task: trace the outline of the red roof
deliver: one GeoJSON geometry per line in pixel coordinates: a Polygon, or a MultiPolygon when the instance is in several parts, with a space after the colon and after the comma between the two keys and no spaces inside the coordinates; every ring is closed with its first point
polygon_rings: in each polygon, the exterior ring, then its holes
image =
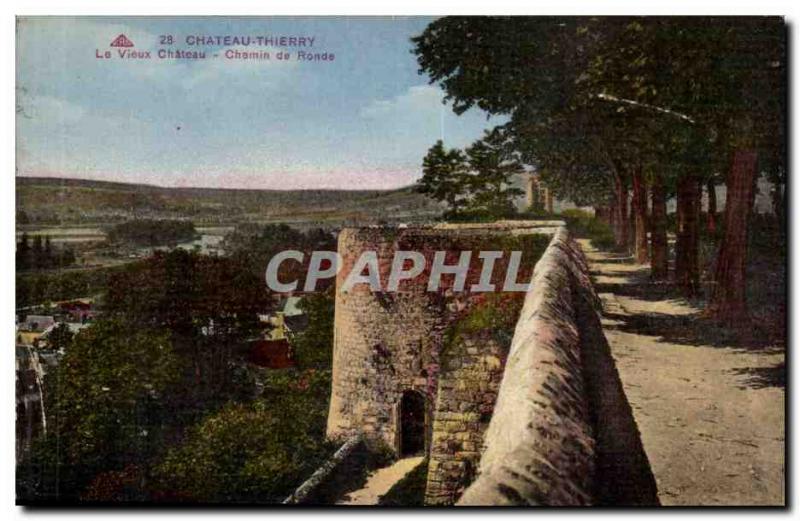
{"type": "Polygon", "coordinates": [[[250,350],[248,358],[250,363],[261,367],[272,368],[285,368],[294,366],[294,361],[292,356],[291,347],[286,339],[274,340],[262,340],[251,342],[250,350]]]}
{"type": "Polygon", "coordinates": [[[60,304],[61,309],[69,310],[74,309],[87,310],[91,310],[92,304],[81,301],[72,301],[70,302],[64,302],[60,304]]]}

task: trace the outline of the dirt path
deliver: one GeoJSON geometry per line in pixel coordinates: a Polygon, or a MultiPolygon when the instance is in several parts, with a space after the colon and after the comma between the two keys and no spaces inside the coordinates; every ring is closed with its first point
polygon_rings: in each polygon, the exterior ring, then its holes
{"type": "Polygon", "coordinates": [[[349,493],[345,498],[336,503],[342,505],[377,505],[380,498],[384,495],[398,482],[423,462],[424,456],[401,459],[395,462],[390,466],[378,469],[369,475],[363,488],[349,493]]]}
{"type": "Polygon", "coordinates": [[[717,328],[698,316],[700,310],[681,298],[675,298],[671,288],[650,283],[648,267],[630,263],[616,255],[593,250],[586,241],[581,241],[603,304],[603,325],[658,485],[660,502],[664,505],[774,505],[784,504],[784,415],[785,349],[758,338],[743,339],[741,335],[717,328]]]}

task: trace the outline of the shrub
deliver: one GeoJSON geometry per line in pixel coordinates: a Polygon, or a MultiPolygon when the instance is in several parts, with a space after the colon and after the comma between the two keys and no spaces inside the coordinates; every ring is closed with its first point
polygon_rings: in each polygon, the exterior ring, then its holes
{"type": "Polygon", "coordinates": [[[270,373],[263,396],[251,403],[243,404],[232,403],[208,417],[191,430],[182,444],[170,450],[154,472],[153,497],[161,500],[220,503],[280,503],[333,453],[335,447],[324,440],[330,371],[305,371],[287,370],[270,373]]]}
{"type": "Polygon", "coordinates": [[[588,212],[580,209],[567,209],[561,213],[569,228],[576,237],[586,238],[590,239],[593,246],[599,249],[613,249],[615,246],[615,241],[613,233],[609,225],[588,212]]]}

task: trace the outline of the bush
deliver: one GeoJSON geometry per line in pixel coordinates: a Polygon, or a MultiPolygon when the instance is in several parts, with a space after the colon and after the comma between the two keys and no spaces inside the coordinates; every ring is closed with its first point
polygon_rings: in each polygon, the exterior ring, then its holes
{"type": "Polygon", "coordinates": [[[615,241],[613,233],[609,225],[588,212],[580,209],[569,209],[562,211],[561,216],[563,217],[572,233],[577,237],[590,239],[593,246],[599,249],[613,249],[615,246],[615,241]]]}
{"type": "Polygon", "coordinates": [[[166,399],[179,383],[180,363],[173,350],[167,332],[129,327],[121,322],[104,318],[78,333],[65,349],[65,353],[56,370],[47,375],[45,382],[45,408],[48,412],[48,433],[37,439],[29,457],[18,466],[18,496],[28,501],[44,501],[48,500],[75,501],[81,498],[89,484],[88,499],[107,497],[108,491],[99,493],[98,476],[114,471],[123,482],[120,471],[134,463],[146,461],[162,449],[165,432],[175,416],[166,399]]]}
{"type": "Polygon", "coordinates": [[[107,237],[110,243],[127,243],[139,246],[153,246],[173,244],[195,239],[197,234],[193,224],[189,221],[142,219],[136,219],[115,225],[108,230],[107,237]]]}
{"type": "Polygon", "coordinates": [[[309,294],[303,297],[299,305],[300,309],[308,316],[308,325],[306,329],[300,332],[291,339],[291,343],[294,350],[295,358],[299,367],[304,368],[311,368],[328,369],[332,366],[333,332],[335,303],[334,286],[330,286],[326,291],[309,294]]]}
{"type": "Polygon", "coordinates": [[[85,270],[73,270],[61,272],[30,273],[18,273],[16,277],[16,306],[21,307],[47,303],[51,301],[57,301],[94,296],[106,290],[108,278],[113,274],[121,271],[123,267],[109,267],[85,270]]]}
{"type": "Polygon", "coordinates": [[[335,447],[324,440],[327,411],[330,372],[285,370],[270,373],[263,396],[249,404],[230,404],[192,428],[183,444],[170,450],[154,472],[153,498],[162,500],[213,503],[280,503],[333,453],[335,447]]]}

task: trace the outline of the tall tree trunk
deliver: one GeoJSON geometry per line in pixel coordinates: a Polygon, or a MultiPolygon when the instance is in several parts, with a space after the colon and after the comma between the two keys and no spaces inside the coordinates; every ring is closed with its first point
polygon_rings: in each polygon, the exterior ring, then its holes
{"type": "Polygon", "coordinates": [[[628,239],[628,247],[627,252],[633,255],[635,251],[635,218],[632,198],[629,194],[629,199],[627,219],[628,239]]]}
{"type": "Polygon", "coordinates": [[[616,210],[614,231],[616,246],[624,251],[627,251],[629,243],[628,197],[627,185],[624,179],[619,175],[615,177],[615,208],[616,210]]]}
{"type": "Polygon", "coordinates": [[[634,238],[634,255],[637,263],[643,264],[648,262],[647,221],[647,192],[640,166],[633,173],[632,181],[633,189],[632,208],[634,215],[634,225],[635,229],[634,238]]]}
{"type": "Polygon", "coordinates": [[[608,208],[607,221],[610,228],[613,233],[616,234],[616,222],[618,213],[615,196],[610,196],[607,208],[608,208]]]}
{"type": "Polygon", "coordinates": [[[554,200],[552,192],[549,188],[545,188],[545,193],[544,195],[546,212],[549,214],[553,214],[554,210],[554,200]]]}
{"type": "Polygon", "coordinates": [[[668,261],[667,222],[666,191],[663,180],[660,176],[656,176],[651,187],[652,197],[651,228],[651,249],[652,253],[651,266],[651,277],[656,280],[665,280],[668,276],[668,261]]]}
{"type": "Polygon", "coordinates": [[[773,212],[777,221],[781,241],[785,241],[786,227],[786,204],[785,200],[786,196],[786,187],[785,183],[776,182],[773,188],[772,195],[773,212]]]}
{"type": "Polygon", "coordinates": [[[700,184],[697,176],[693,174],[689,174],[679,177],[677,191],[677,229],[676,252],[676,281],[683,287],[687,297],[693,297],[697,295],[699,283],[699,271],[698,252],[699,234],[700,184]]]}
{"type": "Polygon", "coordinates": [[[602,222],[607,222],[606,212],[606,208],[603,206],[594,206],[594,215],[596,219],[602,222]]]}
{"type": "Polygon", "coordinates": [[[713,235],[716,233],[717,225],[717,202],[715,184],[712,178],[707,183],[708,204],[707,223],[707,231],[709,235],[713,235]]]}
{"type": "Polygon", "coordinates": [[[746,295],[746,272],[748,225],[753,206],[757,155],[754,150],[738,149],[734,152],[731,170],[728,176],[725,215],[725,228],[717,259],[714,280],[715,284],[709,309],[711,315],[725,322],[732,323],[741,323],[748,318],[746,295]]]}

